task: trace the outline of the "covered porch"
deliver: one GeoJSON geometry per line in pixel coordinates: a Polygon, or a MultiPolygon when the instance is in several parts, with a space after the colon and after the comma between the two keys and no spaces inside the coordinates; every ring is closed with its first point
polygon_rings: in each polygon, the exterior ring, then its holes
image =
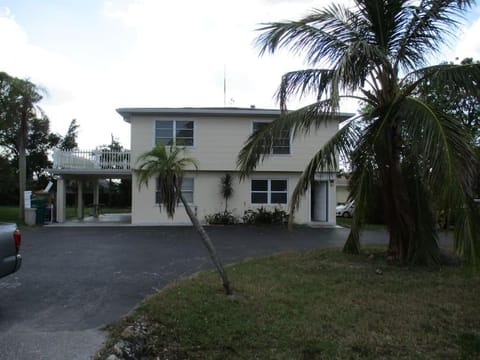
{"type": "Polygon", "coordinates": [[[67,220],[66,212],[67,200],[67,187],[73,183],[76,185],[76,218],[75,222],[78,224],[98,224],[115,222],[120,223],[131,222],[131,218],[130,214],[123,214],[126,216],[111,216],[107,220],[102,212],[103,205],[100,201],[100,185],[101,181],[109,179],[131,179],[130,151],[126,150],[118,151],[96,150],[77,150],[67,151],[55,149],[53,155],[53,166],[50,171],[55,176],[56,182],[55,219],[57,223],[62,224],[67,220]],[[85,200],[85,190],[87,184],[92,184],[93,190],[92,200],[86,203],[85,200]]]}

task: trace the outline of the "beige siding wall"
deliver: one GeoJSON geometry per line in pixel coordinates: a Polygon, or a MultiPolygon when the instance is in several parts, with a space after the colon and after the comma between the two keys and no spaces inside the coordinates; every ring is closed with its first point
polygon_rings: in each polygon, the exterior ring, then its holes
{"type": "MultiPolygon", "coordinates": [[[[173,220],[167,218],[165,211],[155,204],[155,183],[152,179],[149,188],[143,188],[139,192],[138,187],[134,185],[132,210],[132,223],[137,225],[174,224],[191,224],[182,206],[178,206],[173,220]]],[[[205,216],[225,210],[225,203],[220,193],[220,179],[226,172],[198,172],[185,175],[194,177],[194,202],[192,206],[201,222],[205,224],[205,216]]],[[[241,218],[245,210],[258,208],[262,206],[271,209],[278,207],[288,212],[288,205],[259,205],[250,203],[250,178],[240,182],[237,174],[233,174],[234,178],[233,185],[234,193],[228,202],[228,208],[236,216],[241,218]]],[[[251,178],[280,179],[286,179],[288,186],[288,202],[300,175],[301,174],[287,174],[286,173],[257,173],[251,178]]],[[[300,205],[299,209],[295,215],[295,222],[301,224],[311,222],[310,191],[308,191],[300,205]]],[[[335,187],[333,182],[330,187],[329,220],[328,224],[335,225],[335,187]]],[[[134,175],[134,184],[136,180],[134,175]]]]}
{"type": "MultiPolygon", "coordinates": [[[[154,145],[154,134],[155,120],[193,120],[195,124],[195,146],[189,149],[189,156],[196,158],[199,163],[199,171],[193,174],[194,180],[194,208],[200,220],[204,222],[205,216],[223,210],[225,205],[220,193],[220,177],[227,172],[235,172],[238,153],[251,132],[254,119],[211,117],[166,117],[143,115],[138,115],[131,118],[132,167],[137,168],[136,160],[143,153],[150,150],[154,145]]],[[[254,176],[266,178],[287,179],[289,199],[300,175],[309,160],[325,141],[331,137],[338,127],[338,123],[333,121],[327,125],[321,127],[316,131],[312,131],[311,135],[297,139],[291,144],[291,155],[277,155],[269,157],[257,169],[254,176]]],[[[143,187],[139,192],[135,175],[133,175],[132,210],[132,224],[190,224],[183,207],[179,206],[173,221],[167,218],[165,211],[155,204],[155,183],[152,179],[148,188],[143,187]]],[[[229,209],[240,218],[246,209],[260,207],[250,204],[250,181],[238,182],[238,176],[235,174],[234,196],[229,201],[229,209]]],[[[295,217],[295,223],[307,223],[311,222],[310,191],[308,191],[295,217]]],[[[335,187],[333,182],[329,187],[329,224],[335,224],[335,187]]],[[[288,211],[288,205],[283,207],[288,211]]]]}
{"type": "Polygon", "coordinates": [[[347,200],[349,195],[349,191],[347,186],[343,185],[338,186],[338,184],[336,188],[336,193],[337,203],[345,203],[347,200]]]}
{"type": "MultiPolygon", "coordinates": [[[[235,171],[238,154],[244,143],[252,131],[252,124],[255,119],[237,118],[208,118],[182,117],[174,120],[193,120],[195,124],[195,146],[189,149],[189,155],[197,159],[199,163],[199,170],[212,171],[235,171]]],[[[317,132],[313,130],[311,135],[298,138],[292,142],[290,155],[272,155],[262,164],[258,166],[257,171],[302,171],[308,161],[319,147],[332,136],[338,127],[337,122],[333,121],[327,125],[321,126],[317,132]]],[[[162,118],[158,116],[138,116],[131,119],[132,127],[131,137],[132,151],[132,159],[137,159],[139,155],[151,149],[154,145],[154,128],[155,120],[172,120],[172,118],[162,118]]]]}

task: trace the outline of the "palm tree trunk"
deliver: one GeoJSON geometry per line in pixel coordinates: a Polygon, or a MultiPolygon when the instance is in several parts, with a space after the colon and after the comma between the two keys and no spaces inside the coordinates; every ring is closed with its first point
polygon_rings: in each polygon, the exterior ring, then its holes
{"type": "Polygon", "coordinates": [[[389,249],[389,253],[402,262],[406,262],[411,244],[414,240],[415,226],[410,209],[407,190],[402,177],[397,171],[389,168],[386,178],[387,181],[384,185],[384,203],[386,223],[390,234],[389,249]]]}
{"type": "Polygon", "coordinates": [[[232,294],[229,280],[215,248],[212,243],[208,235],[205,231],[203,227],[200,223],[186,200],[179,190],[177,189],[179,193],[180,198],[191,221],[194,227],[197,231],[211,258],[222,280],[223,286],[227,295],[231,295],[232,294]]]}
{"type": "Polygon", "coordinates": [[[19,179],[19,219],[22,223],[24,220],[25,208],[24,193],[25,195],[26,185],[27,172],[26,163],[26,146],[28,135],[28,122],[27,118],[28,114],[27,109],[27,104],[24,104],[23,110],[22,112],[20,121],[21,121],[17,142],[18,142],[18,149],[19,179]]]}
{"type": "Polygon", "coordinates": [[[24,221],[25,205],[25,200],[24,196],[26,188],[26,155],[25,146],[22,139],[19,142],[19,160],[18,158],[19,166],[19,219],[22,223],[24,221]]]}
{"type": "Polygon", "coordinates": [[[359,232],[352,229],[349,234],[347,240],[344,245],[342,251],[343,253],[352,254],[358,254],[360,253],[360,249],[359,232]]]}
{"type": "Polygon", "coordinates": [[[396,259],[403,263],[407,262],[409,251],[415,240],[415,225],[413,209],[410,203],[408,191],[401,169],[400,160],[400,139],[396,127],[391,127],[389,136],[391,141],[390,146],[386,155],[386,164],[383,169],[383,192],[385,215],[386,223],[390,233],[389,252],[396,259]]]}

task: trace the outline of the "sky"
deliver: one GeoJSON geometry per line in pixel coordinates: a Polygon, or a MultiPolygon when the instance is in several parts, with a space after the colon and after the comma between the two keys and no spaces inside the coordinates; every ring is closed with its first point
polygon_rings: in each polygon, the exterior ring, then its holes
{"type": "MultiPolygon", "coordinates": [[[[91,149],[110,142],[112,136],[128,149],[130,145],[130,127],[114,109],[122,107],[220,107],[224,106],[268,108],[277,108],[274,95],[283,72],[305,68],[302,57],[284,52],[260,57],[254,44],[259,24],[273,21],[298,19],[313,8],[319,8],[331,2],[326,0],[201,0],[81,0],[0,0],[0,70],[17,77],[28,79],[46,90],[40,105],[51,121],[51,130],[64,136],[72,119],[76,119],[80,126],[78,140],[80,149],[91,149]],[[226,98],[224,92],[224,78],[226,82],[226,98]]],[[[480,5],[469,12],[456,41],[431,60],[431,64],[469,57],[480,60],[480,5]]],[[[347,104],[341,111],[355,111],[354,104],[347,104]]],[[[291,109],[303,105],[302,101],[292,102],[291,109]]]]}

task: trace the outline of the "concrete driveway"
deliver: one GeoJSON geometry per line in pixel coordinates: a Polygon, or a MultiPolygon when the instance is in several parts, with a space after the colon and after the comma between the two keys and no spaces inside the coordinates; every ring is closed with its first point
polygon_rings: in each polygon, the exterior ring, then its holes
{"type": "MultiPolygon", "coordinates": [[[[50,359],[89,359],[105,340],[101,328],[126,314],[147,295],[163,287],[174,279],[211,267],[209,258],[194,230],[189,227],[95,227],[45,228],[24,229],[22,246],[23,264],[18,273],[0,280],[0,359],[50,359]]],[[[239,227],[208,227],[207,230],[226,264],[252,257],[263,256],[282,251],[325,247],[342,246],[349,231],[345,229],[296,228],[292,233],[277,227],[239,227]]],[[[385,232],[366,232],[363,237],[370,243],[386,243],[385,232]]]]}

